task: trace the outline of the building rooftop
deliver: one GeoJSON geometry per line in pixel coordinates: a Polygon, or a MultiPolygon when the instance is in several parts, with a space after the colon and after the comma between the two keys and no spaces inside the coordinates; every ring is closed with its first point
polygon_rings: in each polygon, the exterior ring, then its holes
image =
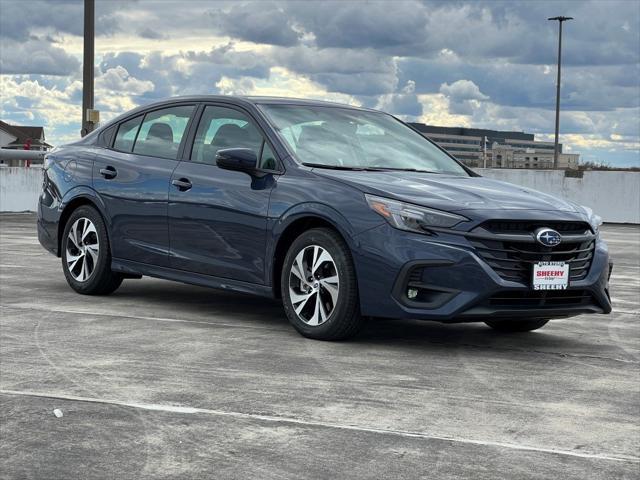
{"type": "Polygon", "coordinates": [[[17,138],[5,146],[10,148],[15,147],[21,147],[30,142],[33,147],[37,146],[52,147],[44,141],[44,127],[40,126],[26,126],[12,125],[0,120],[0,129],[12,136],[17,138]]]}
{"type": "Polygon", "coordinates": [[[534,141],[534,135],[529,133],[510,131],[501,131],[488,129],[484,129],[460,127],[453,127],[435,126],[418,123],[411,123],[409,124],[422,133],[433,134],[441,134],[465,136],[471,136],[482,137],[486,136],[490,139],[502,139],[529,140],[534,141]]]}

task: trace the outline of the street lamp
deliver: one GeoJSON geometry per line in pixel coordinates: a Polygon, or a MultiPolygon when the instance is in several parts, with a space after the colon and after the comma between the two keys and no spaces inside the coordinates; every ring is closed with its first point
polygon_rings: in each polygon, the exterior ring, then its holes
{"type": "Polygon", "coordinates": [[[558,169],[559,143],[559,123],[560,101],[561,68],[561,58],[562,36],[562,23],[573,19],[573,17],[558,16],[554,17],[548,18],[549,21],[559,21],[559,33],[558,56],[557,81],[556,108],[555,131],[554,158],[553,168],[558,169]]]}

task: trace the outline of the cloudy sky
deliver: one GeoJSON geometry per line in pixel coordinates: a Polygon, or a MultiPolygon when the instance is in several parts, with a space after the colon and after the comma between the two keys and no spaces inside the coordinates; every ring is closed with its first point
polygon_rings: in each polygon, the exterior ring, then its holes
{"type": "MultiPolygon", "coordinates": [[[[560,14],[576,17],[564,28],[561,139],[567,151],[582,153],[582,159],[607,162],[613,165],[640,166],[640,4],[637,0],[547,1],[393,1],[253,2],[96,0],[96,102],[104,121],[135,106],[171,96],[186,94],[263,94],[327,99],[386,110],[404,119],[440,125],[481,127],[532,132],[541,140],[551,140],[554,126],[557,24],[546,19],[560,14]]],[[[77,138],[80,129],[82,74],[82,1],[0,0],[0,70],[1,118],[11,123],[45,125],[47,140],[54,145],[77,138]]]]}

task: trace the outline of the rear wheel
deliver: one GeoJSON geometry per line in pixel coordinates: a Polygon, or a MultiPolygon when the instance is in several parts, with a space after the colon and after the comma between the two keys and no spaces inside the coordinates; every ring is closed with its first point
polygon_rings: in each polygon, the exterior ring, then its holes
{"type": "Polygon", "coordinates": [[[512,333],[521,332],[526,332],[536,330],[542,327],[548,323],[549,319],[528,319],[526,320],[500,319],[498,320],[489,320],[484,322],[489,326],[495,330],[502,332],[512,333]]]}
{"type": "Polygon", "coordinates": [[[122,276],[111,271],[111,256],[106,227],[100,213],[94,208],[90,206],[81,206],[73,212],[66,223],[62,239],[62,266],[68,284],[78,293],[92,295],[102,295],[109,294],[116,290],[122,282],[122,276]]]}
{"type": "Polygon", "coordinates": [[[334,231],[324,227],[307,231],[298,237],[292,244],[285,258],[281,278],[281,288],[285,311],[290,322],[304,337],[325,340],[339,340],[351,337],[359,331],[365,320],[360,316],[356,275],[350,251],[344,240],[334,231]]]}

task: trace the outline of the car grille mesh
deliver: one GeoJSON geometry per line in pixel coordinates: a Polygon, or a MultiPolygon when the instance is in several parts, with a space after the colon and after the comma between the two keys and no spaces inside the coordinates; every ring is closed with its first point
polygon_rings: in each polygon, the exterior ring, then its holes
{"type": "Polygon", "coordinates": [[[588,224],[581,222],[535,222],[494,221],[488,222],[473,230],[467,237],[482,259],[503,279],[527,284],[531,283],[533,263],[544,261],[562,261],[570,264],[570,281],[582,280],[587,276],[594,255],[595,239],[590,230],[588,224]],[[563,240],[561,244],[551,248],[540,245],[535,241],[533,233],[536,229],[542,227],[552,228],[563,234],[563,240]]]}
{"type": "Polygon", "coordinates": [[[584,222],[563,222],[553,221],[549,222],[533,221],[492,220],[484,223],[481,227],[487,231],[496,234],[531,234],[540,228],[550,228],[562,234],[590,234],[591,230],[588,224],[584,222]]]}

